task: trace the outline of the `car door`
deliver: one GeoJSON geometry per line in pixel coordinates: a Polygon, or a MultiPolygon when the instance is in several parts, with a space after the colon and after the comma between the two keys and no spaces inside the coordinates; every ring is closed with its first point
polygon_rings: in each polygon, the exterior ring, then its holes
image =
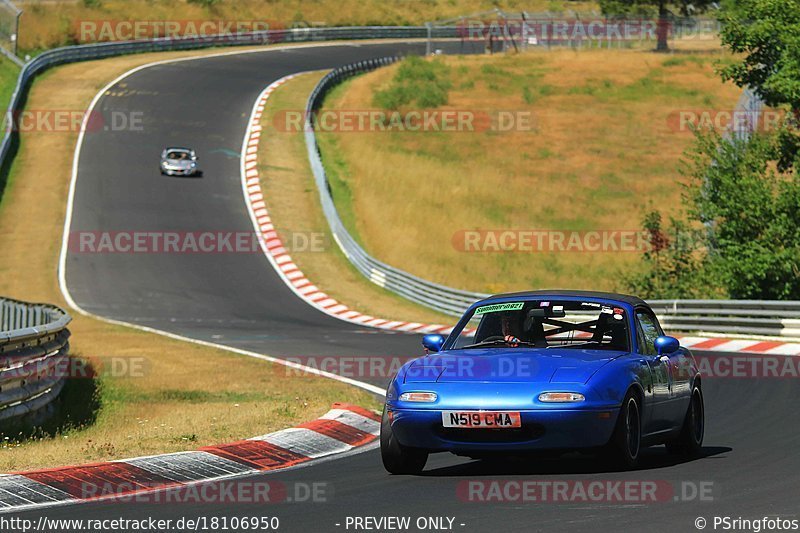
{"type": "Polygon", "coordinates": [[[672,376],[669,356],[659,356],[654,345],[654,341],[660,334],[660,328],[654,316],[645,309],[638,307],[635,311],[637,333],[639,348],[638,352],[642,357],[642,364],[648,365],[652,379],[652,388],[653,402],[650,410],[649,423],[646,423],[645,431],[650,434],[669,430],[672,426],[671,404],[672,392],[672,376]]]}
{"type": "MultiPolygon", "coordinates": [[[[679,348],[678,350],[668,355],[669,359],[671,383],[670,397],[668,414],[674,428],[681,428],[688,409],[691,396],[691,386],[693,362],[685,348],[679,348]]],[[[651,316],[659,335],[665,335],[656,317],[651,312],[651,316]]]]}

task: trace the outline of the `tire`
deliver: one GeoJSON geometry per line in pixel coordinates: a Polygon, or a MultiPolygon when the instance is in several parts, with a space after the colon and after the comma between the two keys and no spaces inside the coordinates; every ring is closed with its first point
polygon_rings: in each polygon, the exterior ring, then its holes
{"type": "Polygon", "coordinates": [[[381,425],[380,440],[381,456],[384,468],[390,473],[395,475],[410,474],[418,474],[423,470],[428,458],[428,454],[426,451],[403,446],[396,439],[393,434],[386,409],[384,408],[381,425]]]}
{"type": "Polygon", "coordinates": [[[698,455],[702,449],[704,434],[704,402],[701,388],[696,385],[693,388],[690,403],[685,416],[681,431],[677,439],[666,444],[668,452],[675,455],[681,455],[687,457],[694,457],[698,455]]]}
{"type": "Polygon", "coordinates": [[[635,468],[638,463],[641,450],[641,406],[638,396],[631,390],[626,395],[621,406],[614,432],[608,446],[608,455],[612,462],[623,468],[630,469],[635,468]]]}

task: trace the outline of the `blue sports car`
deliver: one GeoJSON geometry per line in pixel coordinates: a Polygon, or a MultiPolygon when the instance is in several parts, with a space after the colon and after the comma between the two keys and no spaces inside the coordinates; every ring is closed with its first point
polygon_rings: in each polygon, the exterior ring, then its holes
{"type": "Polygon", "coordinates": [[[694,455],[701,449],[704,432],[704,409],[700,375],[694,356],[673,337],[665,336],[652,309],[640,297],[584,291],[533,291],[493,296],[471,305],[446,339],[440,335],[426,335],[423,340],[426,355],[403,364],[387,389],[380,439],[383,466],[392,474],[420,473],[430,453],[446,451],[475,458],[540,451],[557,452],[576,450],[603,452],[625,469],[636,466],[642,446],[665,444],[670,453],[694,455]]]}

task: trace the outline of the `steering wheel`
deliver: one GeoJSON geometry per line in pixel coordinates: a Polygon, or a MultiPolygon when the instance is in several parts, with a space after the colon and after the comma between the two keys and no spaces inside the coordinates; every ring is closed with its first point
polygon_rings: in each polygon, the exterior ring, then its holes
{"type": "Polygon", "coordinates": [[[505,337],[501,335],[493,335],[495,336],[490,336],[480,341],[482,343],[496,341],[504,341],[505,337]]]}

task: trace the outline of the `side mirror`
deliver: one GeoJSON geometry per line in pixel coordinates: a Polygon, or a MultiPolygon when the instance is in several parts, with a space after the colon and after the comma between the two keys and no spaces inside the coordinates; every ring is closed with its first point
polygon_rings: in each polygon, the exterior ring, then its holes
{"type": "Polygon", "coordinates": [[[426,351],[435,353],[440,351],[445,341],[444,335],[436,334],[423,335],[422,344],[426,351]]]}
{"type": "Polygon", "coordinates": [[[680,347],[679,341],[675,338],[670,336],[659,336],[654,342],[654,346],[659,356],[664,355],[668,355],[677,351],[680,347]]]}

